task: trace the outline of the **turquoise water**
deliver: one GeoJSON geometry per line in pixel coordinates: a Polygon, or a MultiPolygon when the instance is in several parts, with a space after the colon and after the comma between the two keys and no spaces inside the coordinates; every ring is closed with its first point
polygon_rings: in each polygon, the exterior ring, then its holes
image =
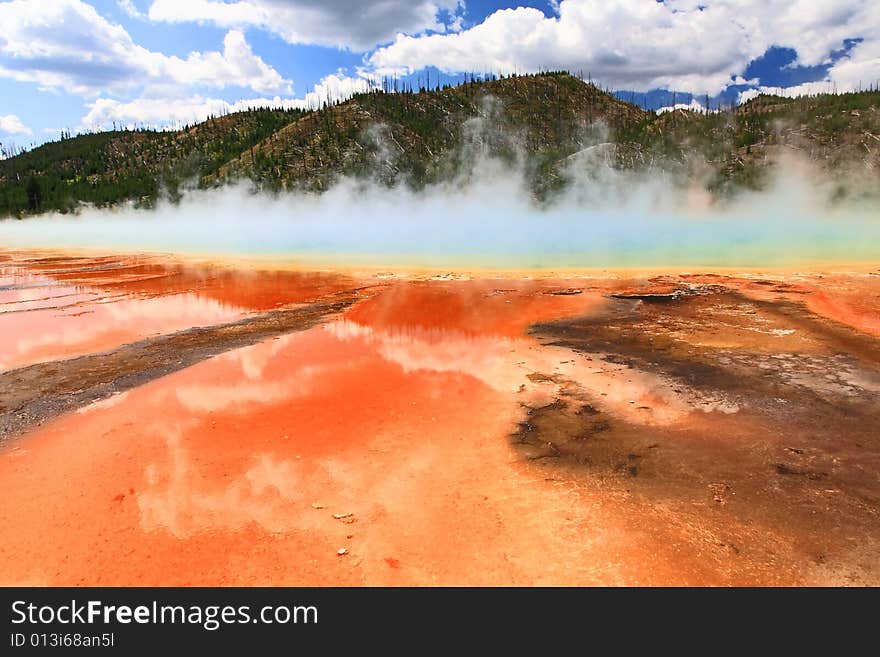
{"type": "Polygon", "coordinates": [[[153,210],[85,211],[78,216],[53,216],[0,222],[0,245],[13,248],[83,248],[229,256],[267,256],[275,259],[341,265],[514,268],[595,268],[685,266],[781,266],[807,262],[880,262],[880,215],[874,207],[828,208],[810,201],[804,194],[792,193],[753,198],[730,208],[707,210],[684,209],[665,198],[643,194],[627,204],[564,202],[543,210],[535,207],[513,187],[500,187],[475,192],[419,194],[383,191],[363,193],[344,190],[319,197],[298,196],[258,197],[235,190],[196,195],[180,204],[153,210]]]}

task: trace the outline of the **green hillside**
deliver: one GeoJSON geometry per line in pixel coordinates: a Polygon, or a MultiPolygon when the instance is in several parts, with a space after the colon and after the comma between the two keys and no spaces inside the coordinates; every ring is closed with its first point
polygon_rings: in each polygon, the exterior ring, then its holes
{"type": "Polygon", "coordinates": [[[585,155],[601,155],[602,162],[616,168],[672,171],[686,181],[697,181],[715,194],[730,194],[741,188],[760,188],[778,155],[786,150],[812,161],[841,181],[841,194],[857,183],[860,190],[880,183],[880,93],[872,91],[791,99],[764,95],[740,106],[709,114],[678,110],[657,115],[629,104],[565,72],[473,80],[457,86],[429,90],[373,91],[315,111],[253,110],[216,118],[178,131],[117,131],[83,135],[50,143],[0,162],[0,216],[19,216],[52,210],[69,211],[83,203],[109,205],[129,200],[148,207],[164,194],[174,199],[185,185],[212,186],[246,177],[265,189],[302,189],[321,192],[342,176],[364,177],[386,184],[406,184],[416,187],[456,176],[466,176],[476,155],[489,155],[522,167],[537,197],[543,197],[566,185],[568,171],[585,155]]]}
{"type": "Polygon", "coordinates": [[[147,205],[153,203],[162,192],[175,197],[182,185],[217,171],[222,165],[302,115],[301,111],[254,110],[211,119],[203,123],[177,131],[114,131],[82,135],[49,143],[0,162],[0,215],[31,213],[53,210],[68,211],[83,203],[109,205],[128,200],[147,205]]]}

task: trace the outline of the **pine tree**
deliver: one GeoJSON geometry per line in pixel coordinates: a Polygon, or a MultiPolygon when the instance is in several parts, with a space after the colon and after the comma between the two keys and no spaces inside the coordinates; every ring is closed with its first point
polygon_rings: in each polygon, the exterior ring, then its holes
{"type": "Polygon", "coordinates": [[[26,186],[26,191],[28,202],[28,209],[35,212],[40,209],[42,198],[42,192],[40,184],[36,176],[31,175],[26,186]]]}

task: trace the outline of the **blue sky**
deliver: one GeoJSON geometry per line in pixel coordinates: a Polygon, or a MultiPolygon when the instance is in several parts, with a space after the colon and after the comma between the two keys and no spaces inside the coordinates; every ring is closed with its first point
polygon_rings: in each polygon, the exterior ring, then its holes
{"type": "Polygon", "coordinates": [[[0,144],[25,146],[57,138],[61,129],[77,132],[121,125],[174,126],[202,120],[206,115],[255,105],[312,106],[324,99],[345,97],[385,74],[422,80],[427,69],[433,78],[454,81],[468,71],[525,72],[557,67],[583,72],[622,97],[652,108],[678,104],[738,102],[766,90],[792,94],[855,89],[880,83],[880,13],[871,0],[577,0],[508,2],[485,0],[0,0],[0,144]]]}

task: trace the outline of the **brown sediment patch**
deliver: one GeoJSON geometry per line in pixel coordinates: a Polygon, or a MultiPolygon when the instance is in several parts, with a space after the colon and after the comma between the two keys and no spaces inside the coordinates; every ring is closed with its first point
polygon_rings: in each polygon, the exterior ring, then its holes
{"type": "Polygon", "coordinates": [[[583,288],[563,288],[565,289],[553,290],[548,290],[543,293],[548,294],[554,296],[569,296],[578,295],[583,293],[583,288]]]}
{"type": "MultiPolygon", "coordinates": [[[[766,278],[738,275],[723,276],[704,274],[683,275],[679,277],[691,284],[721,283],[752,299],[771,302],[786,301],[805,306],[811,313],[829,319],[858,331],[880,337],[880,285],[877,281],[877,273],[855,273],[843,274],[801,273],[786,275],[776,274],[766,278]]],[[[675,277],[659,277],[654,281],[667,283],[675,277]]]]}
{"type": "Polygon", "coordinates": [[[522,421],[510,441],[522,456],[577,480],[592,481],[631,493],[653,507],[661,505],[679,527],[717,537],[738,549],[729,553],[729,564],[768,567],[786,550],[792,577],[804,583],[880,583],[880,562],[875,558],[880,530],[880,385],[880,343],[868,335],[808,312],[803,303],[749,299],[730,287],[704,294],[668,296],[660,303],[647,291],[612,299],[599,315],[538,325],[531,330],[546,345],[624,366],[607,374],[620,381],[642,371],[661,378],[670,392],[723,401],[730,407],[727,413],[695,407],[675,423],[644,425],[638,415],[651,416],[655,408],[632,401],[628,415],[614,410],[596,390],[572,378],[556,381],[553,404],[526,404],[522,421]]]}
{"type": "Polygon", "coordinates": [[[652,282],[648,290],[640,289],[625,289],[609,294],[610,298],[641,301],[648,303],[662,303],[674,301],[691,296],[713,294],[728,291],[724,286],[712,284],[684,284],[680,282],[676,284],[652,282]]]}
{"type": "Polygon", "coordinates": [[[271,311],[265,314],[217,326],[190,329],[121,346],[113,351],[89,355],[62,361],[43,363],[0,373],[0,439],[19,433],[50,418],[117,393],[122,392],[220,353],[290,332],[304,330],[347,308],[359,299],[357,290],[346,294],[337,294],[301,307],[271,311]]]}

